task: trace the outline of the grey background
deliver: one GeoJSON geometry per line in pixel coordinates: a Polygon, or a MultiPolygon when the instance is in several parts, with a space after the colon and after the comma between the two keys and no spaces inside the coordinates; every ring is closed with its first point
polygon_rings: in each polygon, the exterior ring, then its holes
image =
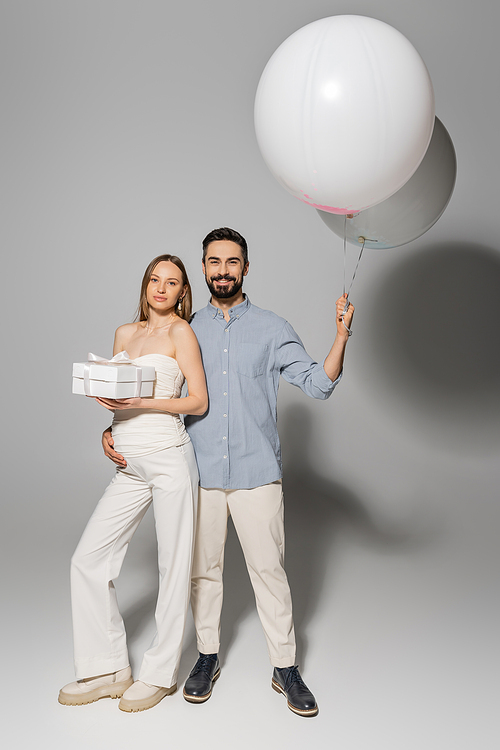
{"type": "MultiPolygon", "coordinates": [[[[498,703],[498,508],[500,260],[498,236],[498,7],[486,0],[466,4],[448,0],[354,2],[274,0],[192,2],[3,0],[1,7],[2,175],[3,430],[2,616],[2,732],[10,747],[93,748],[176,747],[333,746],[342,750],[462,750],[495,745],[498,703]],[[287,566],[294,596],[300,666],[321,707],[316,720],[296,718],[270,687],[270,666],[241,555],[232,533],[228,542],[221,678],[209,703],[191,707],[178,693],[150,711],[126,716],[112,700],[74,709],[57,705],[57,691],[73,677],[68,561],[89,515],[114,469],[101,455],[99,435],[109,418],[102,408],[70,393],[71,364],[91,351],[109,353],[115,327],[133,318],[143,269],[158,252],[176,252],[186,260],[198,308],[208,299],[200,268],[200,240],[213,226],[233,225],[250,241],[251,267],[245,286],[252,301],[290,319],[314,357],[323,357],[332,341],[334,302],[342,288],[342,245],[315,213],[282,190],[264,166],[254,138],[252,114],[255,89],[266,60],[290,33],[319,17],[345,13],[371,15],[396,27],[415,45],[429,68],[436,94],[436,112],[453,139],[459,161],[455,196],[440,221],[422,238],[400,249],[366,252],[353,292],[356,314],[343,381],[328,403],[314,402],[284,383],[280,391],[280,427],[286,468],[287,566]]],[[[149,515],[131,546],[118,587],[136,669],[152,635],[156,577],[154,532],[149,515]]],[[[187,633],[179,681],[185,680],[196,654],[191,623],[187,633]]]]}

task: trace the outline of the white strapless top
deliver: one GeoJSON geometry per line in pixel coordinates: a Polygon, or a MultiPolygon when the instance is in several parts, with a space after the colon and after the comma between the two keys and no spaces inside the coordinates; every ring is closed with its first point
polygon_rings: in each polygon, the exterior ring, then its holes
{"type": "MultiPolygon", "coordinates": [[[[117,410],[114,415],[112,430],[115,450],[126,458],[144,455],[189,442],[189,437],[179,416],[156,410],[131,409],[129,410],[117,410]]],[[[137,365],[146,364],[155,366],[156,374],[153,391],[153,398],[180,398],[182,387],[185,379],[175,359],[161,354],[147,354],[132,360],[137,365]]]]}

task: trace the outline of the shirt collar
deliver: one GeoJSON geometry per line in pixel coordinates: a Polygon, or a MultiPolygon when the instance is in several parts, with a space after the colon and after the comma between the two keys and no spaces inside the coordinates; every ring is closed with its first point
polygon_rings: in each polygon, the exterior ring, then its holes
{"type": "MultiPolygon", "coordinates": [[[[238,318],[248,311],[251,305],[248,295],[244,294],[244,301],[234,307],[229,309],[229,314],[230,318],[238,318]]],[[[223,311],[219,308],[213,305],[209,301],[207,308],[212,318],[223,317],[223,311]]]]}

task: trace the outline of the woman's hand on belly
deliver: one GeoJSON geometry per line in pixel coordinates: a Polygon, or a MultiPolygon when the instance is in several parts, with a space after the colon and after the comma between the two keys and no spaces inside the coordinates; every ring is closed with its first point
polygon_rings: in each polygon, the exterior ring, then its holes
{"type": "Polygon", "coordinates": [[[111,428],[107,428],[103,433],[102,438],[102,444],[105,455],[118,466],[125,467],[127,466],[127,463],[123,456],[114,450],[114,441],[112,436],[112,432],[111,428]]]}

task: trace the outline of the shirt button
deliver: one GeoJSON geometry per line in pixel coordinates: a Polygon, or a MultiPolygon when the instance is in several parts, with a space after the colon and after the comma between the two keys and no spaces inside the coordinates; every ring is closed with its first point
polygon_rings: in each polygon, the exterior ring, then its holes
{"type": "Polygon", "coordinates": [[[230,330],[227,328],[226,327],[225,332],[228,332],[230,330]]]}
{"type": "Polygon", "coordinates": [[[225,352],[229,351],[226,349],[228,348],[224,349],[224,353],[225,352]]]}
{"type": "Polygon", "coordinates": [[[227,414],[223,414],[223,417],[227,417],[227,414]]]}
{"type": "Polygon", "coordinates": [[[223,440],[227,440],[227,437],[225,436],[223,436],[223,440]]]}
{"type": "Polygon", "coordinates": [[[226,396],[227,396],[227,392],[224,392],[223,395],[226,396]]]}
{"type": "Polygon", "coordinates": [[[226,371],[223,371],[223,374],[227,374],[226,371]]]}
{"type": "Polygon", "coordinates": [[[223,458],[226,459],[227,459],[227,455],[224,455],[223,458]]]}

